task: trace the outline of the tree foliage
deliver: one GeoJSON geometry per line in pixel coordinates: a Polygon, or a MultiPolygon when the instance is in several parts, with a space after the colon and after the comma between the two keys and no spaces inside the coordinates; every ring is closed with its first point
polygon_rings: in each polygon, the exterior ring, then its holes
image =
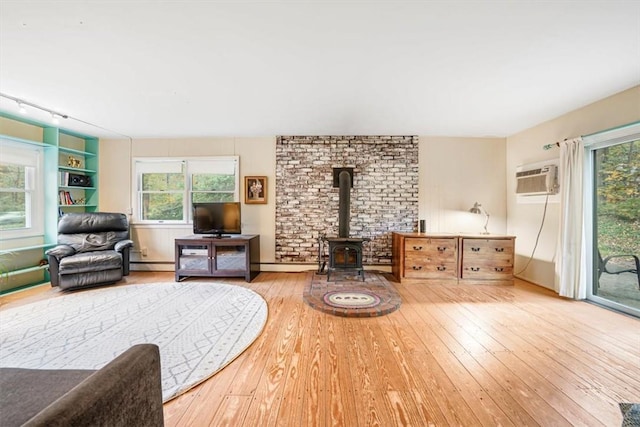
{"type": "Polygon", "coordinates": [[[0,164],[0,188],[4,190],[0,192],[0,230],[7,230],[25,227],[25,219],[26,199],[24,190],[25,188],[25,166],[6,164],[0,164]]]}
{"type": "MultiPolygon", "coordinates": [[[[184,220],[183,215],[184,197],[186,197],[184,175],[180,173],[148,173],[142,175],[142,187],[145,192],[142,197],[143,211],[143,218],[147,220],[184,220]]],[[[235,175],[205,174],[192,174],[191,178],[192,202],[234,201],[235,175]]]]}
{"type": "Polygon", "coordinates": [[[597,159],[598,199],[600,207],[610,214],[626,220],[638,219],[640,211],[640,140],[605,148],[597,151],[597,159]]]}
{"type": "Polygon", "coordinates": [[[607,254],[620,253],[637,253],[639,248],[640,224],[640,141],[633,141],[596,150],[596,172],[598,239],[601,250],[607,254]]]}

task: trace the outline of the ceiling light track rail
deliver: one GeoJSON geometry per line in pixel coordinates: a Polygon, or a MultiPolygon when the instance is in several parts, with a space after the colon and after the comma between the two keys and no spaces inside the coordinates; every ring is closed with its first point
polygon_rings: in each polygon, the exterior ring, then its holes
{"type": "Polygon", "coordinates": [[[4,93],[0,92],[0,97],[16,102],[20,113],[24,115],[28,113],[26,107],[30,107],[41,111],[50,114],[52,118],[52,122],[55,126],[59,124],[59,119],[68,119],[106,131],[123,137],[132,142],[133,137],[121,133],[95,124],[78,118],[73,117],[55,110],[50,109],[26,100],[4,93]]]}
{"type": "Polygon", "coordinates": [[[65,114],[42,106],[4,93],[0,92],[0,96],[7,99],[11,100],[17,103],[20,113],[25,114],[27,113],[26,106],[40,110],[49,114],[52,116],[52,120],[56,120],[60,118],[67,119],[70,117],[65,114]]]}

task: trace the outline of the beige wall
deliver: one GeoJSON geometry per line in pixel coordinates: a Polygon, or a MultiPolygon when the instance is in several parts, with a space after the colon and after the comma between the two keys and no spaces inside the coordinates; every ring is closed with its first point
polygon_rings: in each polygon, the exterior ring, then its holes
{"type": "Polygon", "coordinates": [[[505,177],[505,140],[501,138],[465,138],[443,137],[420,137],[420,146],[419,217],[426,220],[426,230],[434,232],[463,232],[476,233],[482,231],[485,220],[485,216],[470,214],[468,211],[476,201],[482,205],[490,215],[488,231],[494,234],[502,234],[506,232],[505,177]]]}
{"type": "MultiPolygon", "coordinates": [[[[518,165],[558,158],[558,149],[544,151],[541,146],[564,139],[592,133],[640,120],[640,85],[504,139],[494,138],[419,137],[419,218],[426,219],[428,232],[476,232],[481,230],[483,221],[481,216],[468,214],[467,210],[477,200],[491,213],[489,232],[506,234],[516,235],[516,273],[523,268],[532,252],[542,216],[543,204],[519,204],[515,196],[515,172],[518,165]]],[[[269,179],[269,199],[267,205],[243,205],[243,232],[260,234],[262,263],[273,263],[275,256],[275,137],[237,138],[213,138],[116,140],[102,139],[100,145],[100,210],[130,212],[132,195],[131,172],[131,157],[238,155],[241,175],[266,175],[269,179]]],[[[558,204],[552,203],[548,207],[544,228],[533,260],[520,277],[549,288],[553,287],[556,239],[558,224],[558,204]]],[[[158,228],[154,227],[133,227],[137,250],[146,248],[147,255],[134,254],[134,259],[163,263],[152,268],[169,270],[173,268],[173,238],[192,232],[189,227],[158,228]]],[[[42,136],[33,127],[2,119],[3,133],[38,141],[42,136]]],[[[292,266],[265,265],[263,269],[290,270],[292,266]]]]}
{"type": "MultiPolygon", "coordinates": [[[[516,273],[523,269],[531,255],[542,218],[544,204],[526,204],[518,203],[515,193],[515,173],[518,165],[559,158],[559,149],[543,150],[544,145],[565,139],[586,135],[640,120],[640,85],[521,132],[506,139],[507,195],[507,232],[517,236],[516,245],[516,273]]],[[[534,257],[529,266],[519,276],[527,280],[552,289],[553,285],[559,215],[559,204],[553,203],[548,206],[544,225],[534,257]]]]}
{"type": "MultiPolygon", "coordinates": [[[[204,138],[170,139],[100,140],[100,209],[104,211],[131,212],[132,202],[132,159],[138,157],[164,157],[181,156],[188,157],[237,155],[240,159],[241,187],[244,175],[263,175],[268,177],[268,205],[242,205],[242,224],[243,234],[261,234],[261,257],[263,262],[272,262],[274,258],[275,205],[274,201],[275,187],[274,175],[275,155],[275,137],[264,138],[204,138]]],[[[132,225],[132,237],[135,242],[135,249],[132,260],[150,264],[144,266],[136,265],[134,269],[165,270],[173,270],[174,250],[174,238],[193,233],[190,226],[160,226],[132,225]],[[146,254],[142,255],[143,248],[146,254]]],[[[245,197],[241,191],[241,198],[245,197]]]]}
{"type": "MultiPolygon", "coordinates": [[[[419,200],[420,218],[427,219],[427,231],[477,232],[482,229],[483,217],[466,212],[476,200],[484,205],[491,214],[489,229],[492,233],[502,233],[506,230],[505,205],[505,140],[497,138],[420,137],[419,149],[420,165],[420,181],[419,200]]],[[[131,141],[125,140],[100,140],[100,208],[104,211],[130,212],[132,192],[131,177],[131,157],[239,155],[241,177],[248,175],[265,175],[269,178],[268,205],[242,205],[243,233],[261,235],[261,258],[264,270],[290,271],[310,268],[310,266],[274,265],[275,249],[275,137],[257,138],[144,139],[131,141]]],[[[146,248],[146,257],[136,251],[132,259],[150,264],[142,266],[137,264],[136,269],[173,270],[174,238],[192,233],[188,226],[170,227],[133,226],[132,233],[138,251],[146,248]]]]}
{"type": "MultiPolygon", "coordinates": [[[[427,232],[477,232],[482,229],[483,217],[467,213],[475,201],[481,203],[491,215],[488,229],[491,233],[516,235],[516,273],[523,269],[533,249],[542,217],[544,204],[519,204],[515,195],[515,174],[517,166],[558,158],[558,149],[542,150],[543,145],[567,138],[588,134],[640,120],[640,86],[628,90],[506,138],[419,137],[419,218],[426,219],[427,232]]],[[[138,156],[184,156],[239,155],[241,175],[266,175],[269,179],[269,199],[267,205],[243,205],[243,232],[261,234],[261,256],[264,270],[284,271],[309,268],[309,266],[273,265],[275,246],[275,137],[247,138],[155,139],[129,141],[123,140],[102,140],[100,146],[100,204],[102,210],[129,212],[131,205],[131,158],[138,156]]],[[[534,258],[520,277],[549,288],[553,288],[555,253],[558,224],[558,203],[550,203],[534,258]]],[[[150,269],[172,270],[173,266],[173,238],[192,232],[189,227],[160,228],[154,227],[134,227],[133,234],[138,249],[146,248],[147,256],[134,255],[134,259],[164,263],[144,267],[150,269]]]]}

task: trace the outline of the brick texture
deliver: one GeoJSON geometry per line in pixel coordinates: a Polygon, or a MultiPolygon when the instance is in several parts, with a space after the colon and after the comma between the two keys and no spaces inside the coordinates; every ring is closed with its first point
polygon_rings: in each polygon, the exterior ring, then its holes
{"type": "Polygon", "coordinates": [[[372,240],[364,245],[364,264],[391,264],[391,231],[409,232],[417,230],[418,204],[418,136],[278,136],[276,149],[276,262],[317,262],[320,236],[334,237],[338,235],[338,188],[333,188],[333,167],[354,167],[354,186],[351,191],[350,226],[350,237],[364,237],[372,240]]]}

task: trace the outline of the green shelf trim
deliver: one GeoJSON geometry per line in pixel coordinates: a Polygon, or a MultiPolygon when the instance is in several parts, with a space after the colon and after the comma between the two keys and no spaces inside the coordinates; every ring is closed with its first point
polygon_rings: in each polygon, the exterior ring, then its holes
{"type": "Polygon", "coordinates": [[[94,187],[90,187],[74,186],[59,186],[60,189],[82,190],[95,190],[98,188],[94,187]]]}
{"type": "Polygon", "coordinates": [[[61,128],[57,128],[59,129],[59,133],[67,135],[81,139],[90,140],[98,140],[98,138],[94,136],[89,135],[76,132],[71,130],[61,128]]]}
{"type": "Polygon", "coordinates": [[[0,291],[0,296],[8,295],[9,294],[24,290],[45,284],[50,282],[51,281],[47,279],[36,283],[28,284],[9,289],[2,291],[0,291]]]}
{"type": "Polygon", "coordinates": [[[79,168],[75,168],[64,166],[59,166],[58,169],[62,171],[77,172],[94,173],[98,172],[95,170],[79,168]]]}
{"type": "Polygon", "coordinates": [[[94,153],[80,150],[59,146],[58,149],[60,153],[75,154],[80,156],[89,157],[94,157],[98,154],[94,153]]]}
{"type": "MultiPolygon", "coordinates": [[[[44,241],[55,242],[57,234],[57,226],[60,214],[71,212],[93,212],[98,210],[98,192],[97,177],[99,166],[98,160],[99,154],[99,138],[89,135],[66,129],[19,115],[0,110],[0,117],[34,126],[42,130],[42,137],[36,136],[37,141],[30,138],[29,134],[24,138],[0,133],[0,140],[4,140],[7,145],[12,143],[32,146],[42,149],[44,154],[43,165],[45,207],[43,211],[44,219],[44,241]],[[92,177],[95,181],[93,187],[65,186],[58,186],[59,175],[64,172],[83,174],[92,177]],[[66,205],[59,205],[59,191],[70,191],[87,196],[85,200],[88,204],[66,205]],[[84,168],[72,168],[67,166],[63,156],[84,157],[84,168]],[[71,141],[76,138],[80,141],[71,141]]],[[[15,286],[9,289],[4,290],[0,287],[0,296],[49,282],[49,274],[46,266],[32,266],[5,273],[0,275],[9,275],[26,274],[24,278],[34,279],[39,282],[15,286]],[[42,271],[43,281],[37,271],[42,271]],[[35,277],[28,276],[29,271],[35,277]]],[[[41,245],[0,250],[0,254],[4,254],[6,258],[19,257],[31,249],[44,251],[56,244],[43,244],[41,245]]]]}
{"type": "Polygon", "coordinates": [[[1,134],[0,135],[0,139],[6,140],[12,142],[34,146],[41,148],[48,149],[53,148],[53,146],[46,144],[41,141],[28,140],[26,139],[14,137],[9,135],[1,134]]]}
{"type": "Polygon", "coordinates": [[[32,125],[39,127],[49,127],[51,126],[42,122],[27,118],[22,115],[21,116],[3,111],[0,111],[0,117],[4,117],[13,120],[32,125]]]}
{"type": "Polygon", "coordinates": [[[19,269],[6,272],[6,273],[3,274],[9,277],[21,274],[24,274],[41,270],[48,268],[48,264],[37,266],[36,266],[19,269]]]}
{"type": "Polygon", "coordinates": [[[0,250],[0,255],[4,255],[9,254],[13,252],[20,252],[38,249],[41,249],[55,246],[58,244],[56,243],[50,243],[48,244],[44,244],[29,246],[19,247],[8,249],[6,249],[0,250]]]}
{"type": "Polygon", "coordinates": [[[31,125],[42,128],[47,128],[56,129],[60,133],[82,139],[93,140],[98,140],[97,137],[80,133],[70,130],[51,125],[51,124],[40,121],[35,120],[19,115],[14,114],[4,111],[0,110],[0,117],[4,117],[13,120],[31,125]]]}

